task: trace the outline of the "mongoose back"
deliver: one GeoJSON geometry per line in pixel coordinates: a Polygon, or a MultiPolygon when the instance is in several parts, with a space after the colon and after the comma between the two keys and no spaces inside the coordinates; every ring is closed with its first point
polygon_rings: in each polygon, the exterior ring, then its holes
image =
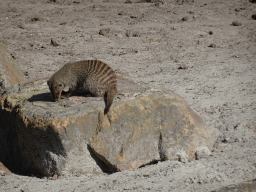
{"type": "Polygon", "coordinates": [[[84,60],[81,61],[70,63],[65,64],[61,69],[53,74],[47,83],[51,92],[53,97],[53,101],[57,101],[61,99],[61,94],[64,89],[68,87],[69,91],[64,95],[67,97],[71,96],[74,93],[80,88],[86,88],[93,96],[100,97],[104,97],[105,105],[104,114],[107,114],[112,104],[114,98],[117,93],[117,79],[116,74],[113,69],[103,62],[96,60],[84,60]]]}

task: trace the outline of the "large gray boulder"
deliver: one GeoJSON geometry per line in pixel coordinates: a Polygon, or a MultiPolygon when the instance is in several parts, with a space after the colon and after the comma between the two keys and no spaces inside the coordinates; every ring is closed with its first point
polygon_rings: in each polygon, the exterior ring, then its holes
{"type": "Polygon", "coordinates": [[[216,132],[205,126],[202,120],[186,103],[180,96],[168,90],[161,90],[147,86],[141,83],[136,83],[126,78],[119,76],[118,83],[119,92],[109,113],[104,116],[103,111],[105,106],[103,98],[86,97],[86,93],[80,93],[68,99],[63,99],[58,102],[52,102],[52,97],[45,79],[41,79],[33,82],[16,84],[8,89],[0,98],[0,161],[13,172],[38,174],[43,176],[95,172],[110,172],[134,169],[157,161],[170,160],[190,161],[195,159],[197,150],[204,148],[211,150],[216,139],[216,132]]]}

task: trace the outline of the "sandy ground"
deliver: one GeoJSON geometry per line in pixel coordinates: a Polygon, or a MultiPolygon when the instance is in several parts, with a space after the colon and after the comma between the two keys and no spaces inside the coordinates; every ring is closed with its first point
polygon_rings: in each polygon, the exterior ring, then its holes
{"type": "Polygon", "coordinates": [[[6,45],[22,71],[28,79],[33,79],[51,75],[67,62],[85,59],[98,59],[107,63],[117,71],[129,76],[137,82],[141,81],[148,84],[172,90],[182,96],[188,103],[204,120],[208,126],[220,131],[220,136],[210,157],[186,163],[173,161],[161,162],[135,170],[115,173],[110,175],[104,174],[96,174],[64,176],[54,180],[16,175],[0,176],[0,191],[35,191],[39,192],[52,191],[198,191],[211,191],[231,184],[238,183],[256,178],[256,20],[252,20],[252,15],[256,13],[256,4],[246,0],[169,0],[134,3],[123,0],[60,0],[56,2],[49,0],[0,0],[0,41],[6,45]],[[55,40],[61,46],[53,46],[51,39],[55,40]],[[232,25],[233,21],[238,21],[242,24],[238,26],[232,25]],[[212,42],[215,46],[209,47],[212,42]]]}

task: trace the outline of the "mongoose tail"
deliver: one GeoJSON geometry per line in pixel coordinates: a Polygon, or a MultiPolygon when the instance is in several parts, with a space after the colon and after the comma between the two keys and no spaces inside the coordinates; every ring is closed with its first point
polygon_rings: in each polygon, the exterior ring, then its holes
{"type": "Polygon", "coordinates": [[[116,86],[114,86],[106,92],[104,96],[105,106],[106,104],[104,111],[104,115],[106,115],[109,111],[112,104],[115,96],[116,96],[117,92],[117,90],[116,86]]]}

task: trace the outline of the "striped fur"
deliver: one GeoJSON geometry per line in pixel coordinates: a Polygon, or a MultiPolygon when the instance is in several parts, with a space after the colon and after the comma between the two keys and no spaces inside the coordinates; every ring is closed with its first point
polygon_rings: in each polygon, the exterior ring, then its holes
{"type": "Polygon", "coordinates": [[[103,62],[96,60],[85,60],[77,62],[68,63],[61,68],[60,70],[53,74],[51,78],[47,82],[50,90],[53,96],[53,100],[56,101],[60,100],[61,94],[65,88],[69,87],[69,91],[64,95],[67,97],[71,96],[74,93],[80,88],[86,88],[93,96],[100,97],[104,97],[104,99],[106,106],[104,110],[104,114],[108,113],[111,106],[114,98],[117,93],[117,79],[116,74],[113,69],[111,69],[108,65],[103,62]]]}

